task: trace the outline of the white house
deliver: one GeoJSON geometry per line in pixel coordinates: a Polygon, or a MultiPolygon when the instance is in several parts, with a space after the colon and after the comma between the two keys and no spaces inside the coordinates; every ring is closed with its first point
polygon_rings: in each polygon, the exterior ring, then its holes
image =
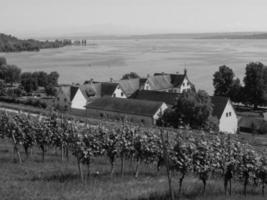
{"type": "Polygon", "coordinates": [[[121,98],[127,98],[131,95],[141,87],[141,79],[138,78],[134,79],[120,80],[117,86],[112,95],[112,97],[121,98]]]}
{"type": "Polygon", "coordinates": [[[214,105],[213,110],[213,116],[215,116],[218,118],[219,122],[219,131],[227,133],[234,134],[237,132],[238,126],[238,120],[237,115],[233,106],[229,98],[216,96],[212,96],[214,97],[211,97],[212,103],[214,105]]]}
{"type": "MultiPolygon", "coordinates": [[[[181,93],[185,91],[191,90],[193,88],[193,84],[191,82],[188,78],[187,74],[187,70],[185,69],[183,74],[176,73],[176,74],[157,73],[153,76],[155,77],[159,77],[156,79],[160,79],[160,81],[156,80],[154,80],[156,87],[155,86],[151,88],[152,87],[144,86],[148,88],[147,89],[159,91],[163,91],[177,93],[181,93]],[[156,82],[160,82],[160,84],[158,83],[156,82]]],[[[151,82],[153,82],[152,79],[151,82]]]]}
{"type": "Polygon", "coordinates": [[[96,99],[96,98],[100,98],[106,96],[112,96],[112,95],[118,84],[117,83],[107,82],[93,82],[95,83],[90,83],[82,85],[78,88],[76,93],[73,98],[71,102],[71,109],[74,110],[85,110],[85,106],[89,103],[96,99]]]}
{"type": "MultiPolygon", "coordinates": [[[[238,119],[236,113],[232,104],[229,98],[225,97],[212,96],[211,99],[213,106],[213,111],[212,115],[218,118],[219,122],[219,131],[232,134],[236,133],[236,132],[238,128],[238,119]]],[[[154,101],[165,102],[170,108],[174,105],[181,94],[175,93],[171,93],[159,91],[143,90],[138,90],[130,97],[131,99],[142,100],[154,101]]]]}

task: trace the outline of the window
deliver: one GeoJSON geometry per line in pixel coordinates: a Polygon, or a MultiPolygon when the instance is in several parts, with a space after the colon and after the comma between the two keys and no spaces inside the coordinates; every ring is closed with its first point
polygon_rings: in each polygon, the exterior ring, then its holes
{"type": "Polygon", "coordinates": [[[144,119],[141,119],[141,123],[145,124],[144,123],[144,119]]]}
{"type": "Polygon", "coordinates": [[[123,93],[122,91],[121,94],[122,98],[124,94],[123,93]]]}
{"type": "Polygon", "coordinates": [[[226,117],[228,117],[228,113],[226,113],[226,117]]]}
{"type": "Polygon", "coordinates": [[[231,116],[231,112],[230,111],[228,115],[231,116]]]}
{"type": "Polygon", "coordinates": [[[64,98],[64,102],[67,102],[67,100],[68,99],[64,98]]]}
{"type": "Polygon", "coordinates": [[[103,113],[100,113],[100,117],[103,118],[104,117],[103,113]]]}

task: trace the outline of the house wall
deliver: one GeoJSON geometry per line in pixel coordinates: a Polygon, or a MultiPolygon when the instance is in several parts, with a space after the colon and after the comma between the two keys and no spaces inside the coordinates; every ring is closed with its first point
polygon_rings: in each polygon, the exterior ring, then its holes
{"type": "Polygon", "coordinates": [[[87,109],[85,107],[87,103],[87,100],[83,95],[80,89],[78,89],[71,103],[71,108],[74,109],[79,109],[83,110],[87,109]]]}
{"type": "Polygon", "coordinates": [[[228,133],[235,134],[238,128],[238,121],[236,113],[230,101],[229,100],[225,108],[220,120],[219,121],[219,131],[228,133]],[[230,113],[232,114],[229,114],[230,113]]]}
{"type": "Polygon", "coordinates": [[[148,81],[146,81],[144,85],[144,90],[151,90],[151,88],[148,81]]]}
{"type": "Polygon", "coordinates": [[[163,115],[165,111],[168,107],[168,105],[164,103],[163,103],[159,110],[157,111],[153,117],[153,122],[154,120],[153,124],[156,124],[157,120],[163,115]]]}
{"type": "Polygon", "coordinates": [[[121,88],[119,86],[117,87],[116,88],[114,92],[113,91],[112,97],[121,98],[127,98],[127,97],[121,88]]]}
{"type": "Polygon", "coordinates": [[[182,93],[184,91],[190,90],[191,88],[191,86],[187,78],[185,78],[179,89],[181,90],[178,92],[182,93]]]}
{"type": "Polygon", "coordinates": [[[141,124],[145,126],[152,126],[154,122],[153,118],[148,116],[144,116],[129,114],[114,112],[101,110],[88,108],[86,110],[86,116],[91,118],[104,119],[114,120],[121,121],[125,120],[126,121],[133,123],[141,124]]]}

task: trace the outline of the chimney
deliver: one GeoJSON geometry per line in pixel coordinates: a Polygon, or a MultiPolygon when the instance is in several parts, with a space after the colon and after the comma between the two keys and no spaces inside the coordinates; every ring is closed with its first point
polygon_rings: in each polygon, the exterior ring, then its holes
{"type": "Polygon", "coordinates": [[[114,81],[112,77],[110,79],[111,84],[112,83],[114,82],[114,81]]]}
{"type": "Polygon", "coordinates": [[[185,67],[184,71],[184,75],[187,75],[187,69],[185,67]]]}
{"type": "Polygon", "coordinates": [[[150,74],[147,74],[147,78],[151,77],[150,76],[150,74]]]}

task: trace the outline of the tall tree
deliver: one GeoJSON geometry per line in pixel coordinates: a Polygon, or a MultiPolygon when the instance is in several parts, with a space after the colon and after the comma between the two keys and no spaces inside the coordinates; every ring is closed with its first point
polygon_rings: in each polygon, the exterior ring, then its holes
{"type": "Polygon", "coordinates": [[[12,85],[14,84],[12,83],[19,82],[21,73],[21,69],[19,68],[15,65],[7,65],[5,77],[5,80],[6,82],[11,84],[12,85]]]}
{"type": "Polygon", "coordinates": [[[242,85],[241,87],[240,78],[239,80],[238,78],[234,80],[229,93],[229,98],[230,96],[231,101],[236,102],[242,102],[244,101],[243,96],[244,98],[244,91],[242,85]]]}
{"type": "Polygon", "coordinates": [[[254,105],[254,109],[257,109],[258,106],[263,105],[267,105],[267,67],[262,64],[263,63],[257,62],[251,62],[253,63],[249,63],[246,67],[246,72],[244,80],[244,84],[245,84],[244,88],[246,101],[250,104],[254,105]]]}
{"type": "Polygon", "coordinates": [[[234,74],[232,70],[228,67],[224,65],[219,67],[219,71],[215,72],[215,73],[213,76],[213,84],[215,89],[214,94],[216,96],[229,96],[230,91],[233,84],[234,78],[234,74]]]}
{"type": "Polygon", "coordinates": [[[2,65],[6,65],[7,63],[7,62],[5,57],[0,57],[0,67],[2,65]]]}
{"type": "Polygon", "coordinates": [[[32,76],[33,76],[37,79],[38,85],[38,86],[45,87],[48,83],[48,74],[46,72],[42,71],[37,71],[39,72],[33,72],[32,76]]]}
{"type": "MultiPolygon", "coordinates": [[[[181,125],[188,125],[193,128],[210,128],[206,126],[208,126],[212,124],[208,121],[210,120],[214,121],[212,117],[213,106],[211,102],[211,100],[209,96],[205,91],[201,90],[197,91],[199,92],[190,91],[182,93],[178,98],[176,103],[173,108],[164,114],[162,118],[161,124],[167,125],[171,125],[175,127],[177,127],[181,125]]],[[[212,123],[213,128],[216,127],[212,123]]]]}
{"type": "Polygon", "coordinates": [[[28,72],[24,72],[23,74],[22,72],[21,79],[21,84],[25,91],[29,93],[30,92],[37,90],[38,86],[38,82],[36,78],[33,75],[32,77],[32,73],[28,72]]]}
{"type": "Polygon", "coordinates": [[[2,80],[0,80],[0,96],[5,96],[6,92],[5,91],[5,82],[2,80]]]}
{"type": "Polygon", "coordinates": [[[49,83],[54,86],[57,86],[58,84],[59,75],[58,72],[51,72],[48,76],[48,83],[49,83]]]}

